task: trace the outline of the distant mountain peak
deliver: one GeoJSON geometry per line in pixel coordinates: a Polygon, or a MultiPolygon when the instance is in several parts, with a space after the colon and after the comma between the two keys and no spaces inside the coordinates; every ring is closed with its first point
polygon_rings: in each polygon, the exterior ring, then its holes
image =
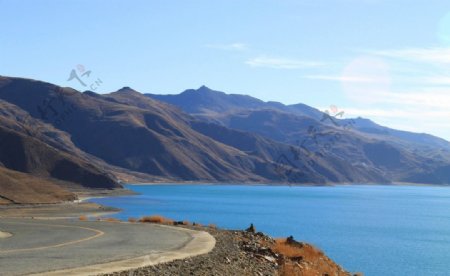
{"type": "Polygon", "coordinates": [[[126,92],[130,93],[131,92],[138,93],[137,91],[127,86],[126,86],[122,88],[117,91],[118,92],[126,92]]]}
{"type": "Polygon", "coordinates": [[[199,92],[209,92],[214,91],[208,87],[204,85],[203,85],[196,90],[199,92]]]}

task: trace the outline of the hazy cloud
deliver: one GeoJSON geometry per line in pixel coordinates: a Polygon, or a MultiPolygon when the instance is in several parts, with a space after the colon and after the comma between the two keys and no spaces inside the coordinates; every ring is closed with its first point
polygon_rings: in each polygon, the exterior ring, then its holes
{"type": "Polygon", "coordinates": [[[369,54],[387,58],[400,60],[412,62],[421,62],[435,64],[450,64],[450,48],[434,47],[436,48],[411,48],[392,50],[388,50],[368,51],[367,53],[369,54]]]}
{"type": "Polygon", "coordinates": [[[307,61],[285,58],[278,58],[272,57],[263,56],[249,59],[244,63],[252,67],[260,67],[276,69],[300,69],[304,68],[319,67],[324,65],[321,62],[307,61]]]}
{"type": "Polygon", "coordinates": [[[244,43],[236,42],[237,43],[225,44],[206,44],[205,47],[210,48],[223,50],[232,51],[243,51],[248,49],[248,45],[244,43]]]}
{"type": "Polygon", "coordinates": [[[307,75],[302,77],[306,79],[317,80],[333,81],[344,82],[356,82],[367,83],[375,82],[379,81],[375,78],[356,76],[347,76],[327,75],[307,75]]]}
{"type": "Polygon", "coordinates": [[[416,105],[412,106],[406,105],[399,107],[373,108],[362,108],[346,107],[340,108],[345,111],[346,118],[362,116],[361,117],[369,118],[382,125],[387,125],[394,128],[404,130],[416,132],[423,132],[449,138],[450,132],[450,127],[448,123],[448,119],[450,116],[450,110],[441,108],[441,109],[425,105],[424,106],[416,105]]]}

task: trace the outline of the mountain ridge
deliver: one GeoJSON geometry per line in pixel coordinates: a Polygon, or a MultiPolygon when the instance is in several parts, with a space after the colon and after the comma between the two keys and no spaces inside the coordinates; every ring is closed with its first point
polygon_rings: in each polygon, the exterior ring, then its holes
{"type": "MultiPolygon", "coordinates": [[[[188,89],[178,94],[157,94],[145,93],[146,96],[166,102],[179,107],[188,113],[201,116],[204,111],[199,108],[199,105],[203,105],[203,101],[200,97],[196,99],[195,105],[191,105],[191,102],[188,101],[189,107],[183,105],[188,105],[186,101],[187,96],[198,93],[196,96],[202,96],[201,93],[206,94],[208,98],[214,98],[215,101],[225,101],[231,110],[236,109],[251,109],[252,107],[256,109],[274,109],[279,111],[283,111],[313,118],[317,120],[321,120],[326,118],[325,112],[320,111],[320,110],[302,103],[290,104],[287,105],[280,102],[272,101],[268,101],[266,102],[249,95],[237,94],[227,94],[224,92],[214,90],[204,85],[197,89],[188,89]],[[240,102],[241,99],[247,99],[247,101],[240,102]],[[251,102],[249,104],[245,102],[251,102]]],[[[402,130],[398,130],[382,126],[367,118],[357,117],[358,118],[348,119],[357,121],[356,127],[361,131],[365,128],[372,130],[376,129],[380,132],[389,133],[389,131],[399,132],[418,135],[421,136],[426,136],[443,140],[447,144],[446,146],[450,145],[450,141],[427,133],[418,133],[402,130]]],[[[206,113],[218,113],[224,110],[218,110],[215,105],[209,105],[206,113]]],[[[219,107],[223,105],[219,103],[219,107]]],[[[346,121],[346,118],[341,121],[346,121]]]]}
{"type": "Polygon", "coordinates": [[[255,99],[251,107],[245,103],[241,104],[231,99],[237,95],[230,95],[203,87],[203,92],[195,94],[195,101],[186,98],[197,90],[186,90],[177,95],[162,95],[146,94],[146,96],[173,104],[201,120],[218,124],[234,129],[255,133],[276,141],[294,146],[302,146],[314,154],[321,154],[325,151],[328,156],[335,155],[347,160],[353,160],[353,164],[360,164],[364,166],[371,164],[384,171],[383,175],[396,182],[409,181],[415,182],[415,177],[435,183],[449,183],[450,180],[448,174],[438,179],[433,176],[435,172],[441,171],[450,161],[450,143],[444,139],[427,134],[414,133],[392,129],[379,125],[368,119],[361,118],[349,119],[341,119],[327,112],[323,112],[303,104],[285,105],[278,103],[274,105],[255,99]],[[375,155],[371,149],[375,148],[386,150],[385,154],[389,155],[391,151],[399,152],[404,168],[390,168],[387,163],[383,166],[379,163],[380,157],[375,155]],[[229,106],[233,104],[227,112],[221,112],[221,106],[229,106]],[[220,102],[216,105],[206,105],[205,102],[210,101],[220,102]],[[432,162],[435,169],[427,164],[432,162]],[[206,99],[202,99],[202,94],[206,99]]]}
{"type": "Polygon", "coordinates": [[[119,181],[160,182],[265,183],[286,183],[324,185],[335,183],[364,183],[423,182],[431,184],[450,184],[450,157],[446,141],[432,136],[412,134],[391,130],[364,119],[358,119],[348,128],[349,120],[339,120],[337,125],[323,120],[325,113],[303,104],[288,106],[274,102],[265,102],[246,95],[229,95],[204,87],[168,97],[179,105],[163,101],[164,97],[143,94],[126,86],[113,93],[99,94],[92,91],[80,92],[74,89],[34,80],[1,76],[0,81],[0,141],[0,173],[6,183],[0,183],[0,203],[8,201],[4,187],[13,185],[26,194],[40,192],[34,188],[38,179],[45,179],[46,187],[59,187],[53,199],[35,196],[46,201],[72,198],[71,190],[90,188],[121,189],[119,181]],[[12,183],[12,174],[29,177],[30,187],[12,183]],[[188,107],[191,113],[184,111],[188,107]]]}

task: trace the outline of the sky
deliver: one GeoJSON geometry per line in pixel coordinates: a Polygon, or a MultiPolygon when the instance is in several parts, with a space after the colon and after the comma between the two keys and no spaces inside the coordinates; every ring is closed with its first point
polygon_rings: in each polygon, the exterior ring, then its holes
{"type": "Polygon", "coordinates": [[[128,86],[144,93],[173,94],[204,85],[219,91],[250,95],[266,101],[277,101],[287,104],[304,103],[323,110],[336,107],[348,117],[363,116],[385,126],[409,131],[429,133],[450,140],[450,0],[262,0],[182,0],[114,1],[0,0],[0,75],[32,78],[78,89],[106,93],[128,86]]]}

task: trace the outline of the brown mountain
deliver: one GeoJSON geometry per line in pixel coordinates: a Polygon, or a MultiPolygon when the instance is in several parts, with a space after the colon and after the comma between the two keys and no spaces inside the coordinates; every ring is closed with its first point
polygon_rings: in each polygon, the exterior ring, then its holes
{"type": "Polygon", "coordinates": [[[177,95],[161,95],[147,94],[148,97],[158,99],[173,104],[206,122],[211,122],[230,128],[260,135],[274,141],[303,148],[311,159],[320,156],[327,160],[337,159],[347,161],[352,169],[360,168],[367,171],[374,171],[391,181],[441,184],[450,184],[450,171],[445,169],[450,165],[450,142],[430,135],[396,130],[381,126],[362,118],[342,120],[328,115],[303,104],[291,105],[284,105],[279,103],[265,102],[243,95],[227,94],[212,90],[206,87],[202,87],[197,90],[187,90],[177,95]]]}
{"type": "MultiPolygon", "coordinates": [[[[245,95],[230,102],[237,106],[243,98],[251,108],[232,108],[228,103],[217,109],[225,110],[230,106],[230,112],[210,112],[199,117],[187,114],[177,107],[148,97],[127,87],[113,93],[101,95],[89,91],[82,93],[70,88],[63,88],[44,82],[18,78],[0,77],[0,190],[1,202],[36,202],[29,199],[34,195],[37,201],[57,201],[74,197],[69,191],[80,189],[113,189],[122,187],[115,180],[140,181],[266,182],[275,183],[288,182],[318,184],[333,183],[387,183],[391,181],[404,181],[434,183],[450,183],[448,155],[443,151],[424,154],[424,149],[411,150],[412,141],[396,137],[396,142],[356,129],[345,129],[322,122],[315,117],[319,111],[302,105],[289,106],[288,110],[257,108],[258,102],[245,95]],[[318,133],[327,133],[326,137],[319,137],[317,141],[311,140],[312,127],[318,133]],[[331,137],[336,138],[331,147],[322,150],[322,145],[331,137]],[[17,198],[10,196],[14,189],[24,193],[14,192],[17,198]],[[48,197],[39,197],[36,193],[46,193],[48,197]],[[24,179],[19,185],[14,179],[24,179]]],[[[281,104],[268,103],[277,107],[281,104]]]]}
{"type": "Polygon", "coordinates": [[[41,203],[55,203],[65,201],[70,201],[76,199],[76,196],[59,185],[53,180],[37,177],[30,174],[23,173],[5,168],[0,166],[0,205],[4,204],[41,203]]]}
{"type": "MultiPolygon", "coordinates": [[[[179,94],[162,95],[156,94],[144,94],[148,97],[174,105],[189,113],[206,120],[211,120],[217,123],[222,123],[223,118],[223,114],[267,110],[271,110],[316,120],[326,125],[333,126],[335,125],[332,121],[327,119],[324,113],[317,109],[301,103],[288,105],[273,101],[265,102],[247,95],[233,94],[227,94],[223,92],[213,90],[205,86],[203,86],[198,89],[188,89],[179,94]]],[[[358,117],[358,118],[345,120],[335,119],[343,124],[347,124],[351,121],[353,129],[363,133],[369,134],[384,140],[394,141],[399,145],[405,143],[417,145],[428,148],[437,148],[450,150],[450,145],[449,141],[424,133],[416,133],[405,131],[397,130],[379,125],[370,120],[358,117]]]]}
{"type": "MultiPolygon", "coordinates": [[[[33,118],[41,120],[68,134],[70,139],[77,148],[110,164],[155,176],[179,180],[234,181],[264,181],[265,178],[255,173],[256,168],[270,174],[271,168],[261,160],[249,156],[238,150],[215,141],[191,129],[184,119],[186,115],[175,108],[162,103],[158,103],[142,96],[148,103],[148,107],[144,108],[120,102],[120,92],[108,97],[95,95],[91,93],[80,93],[71,89],[61,88],[47,83],[15,78],[1,78],[0,98],[11,103],[28,112],[33,118]]],[[[130,92],[126,92],[127,97],[131,97],[130,92]]]]}
{"type": "Polygon", "coordinates": [[[389,180],[383,176],[379,170],[362,166],[354,165],[351,161],[335,156],[324,156],[312,154],[307,150],[296,145],[290,145],[274,141],[254,133],[233,129],[212,123],[195,120],[191,124],[193,128],[199,132],[225,144],[235,147],[251,155],[257,156],[274,166],[277,176],[273,181],[282,181],[304,183],[389,183],[389,180]]]}
{"type": "Polygon", "coordinates": [[[206,127],[197,122],[195,118],[170,105],[150,99],[128,87],[107,95],[99,95],[92,92],[80,93],[71,89],[58,87],[47,83],[15,78],[1,78],[0,98],[26,111],[36,120],[53,129],[52,138],[58,135],[59,139],[50,139],[47,134],[38,138],[85,161],[87,157],[100,159],[94,163],[103,162],[101,167],[120,177],[130,172],[140,172],[147,176],[159,179],[185,181],[279,182],[289,181],[305,183],[349,182],[360,181],[365,182],[386,181],[376,171],[369,172],[356,169],[348,170],[349,164],[344,160],[324,159],[320,157],[308,158],[304,155],[293,163],[288,160],[285,156],[292,153],[292,147],[260,137],[254,137],[255,145],[251,151],[246,149],[243,141],[250,137],[248,133],[227,129],[230,138],[226,140],[208,133],[207,129],[220,127],[215,125],[206,127]],[[107,167],[106,163],[127,170],[121,175],[107,167]],[[230,143],[231,139],[238,143],[230,143]]]}
{"type": "MultiPolygon", "coordinates": [[[[358,167],[352,167],[348,161],[337,158],[326,159],[319,156],[309,156],[300,148],[276,142],[258,135],[243,131],[239,131],[221,126],[211,123],[205,123],[193,117],[181,112],[172,106],[167,105],[147,98],[143,95],[129,88],[124,88],[116,92],[103,96],[110,100],[118,103],[122,103],[147,110],[151,110],[157,107],[164,109],[167,112],[171,112],[170,117],[174,118],[178,122],[182,121],[188,127],[193,130],[225,145],[237,149],[245,154],[252,160],[257,160],[257,166],[253,167],[251,172],[259,176],[264,177],[265,182],[274,182],[287,181],[303,183],[354,182],[387,182],[388,180],[383,177],[375,170],[362,169],[358,167]],[[298,158],[291,161],[286,157],[294,152],[303,152],[303,154],[297,154],[298,158]]],[[[231,181],[249,181],[242,177],[239,179],[231,179],[231,181]]],[[[223,179],[230,181],[230,177],[225,175],[223,179]]]]}
{"type": "Polygon", "coordinates": [[[16,106],[1,100],[0,101],[0,166],[1,170],[0,195],[15,203],[22,203],[55,202],[76,197],[68,191],[71,190],[91,188],[109,189],[121,187],[112,176],[93,163],[85,160],[76,148],[71,143],[69,137],[64,133],[55,129],[49,125],[33,118],[27,113],[16,106]],[[32,183],[27,186],[23,183],[32,183]],[[41,192],[41,196],[37,195],[41,192]]]}
{"type": "Polygon", "coordinates": [[[339,157],[344,160],[351,160],[353,167],[360,166],[377,170],[386,178],[392,181],[401,182],[444,184],[450,183],[450,171],[444,169],[450,165],[450,152],[447,148],[431,143],[426,145],[397,137],[369,133],[361,131],[352,125],[345,126],[346,119],[342,121],[336,120],[336,125],[325,124],[318,120],[311,118],[273,110],[252,110],[231,113],[215,118],[230,128],[250,131],[281,142],[294,145],[300,145],[309,152],[322,154],[326,158],[339,157]]]}
{"type": "Polygon", "coordinates": [[[303,104],[285,105],[281,103],[272,101],[266,102],[247,95],[235,94],[229,94],[219,91],[213,90],[205,86],[203,86],[197,89],[188,89],[179,94],[173,95],[145,94],[148,97],[180,107],[187,113],[201,116],[201,115],[207,114],[209,118],[212,115],[226,113],[232,111],[247,110],[270,109],[293,113],[299,115],[315,118],[319,118],[322,116],[322,112],[312,107],[303,104]]]}

